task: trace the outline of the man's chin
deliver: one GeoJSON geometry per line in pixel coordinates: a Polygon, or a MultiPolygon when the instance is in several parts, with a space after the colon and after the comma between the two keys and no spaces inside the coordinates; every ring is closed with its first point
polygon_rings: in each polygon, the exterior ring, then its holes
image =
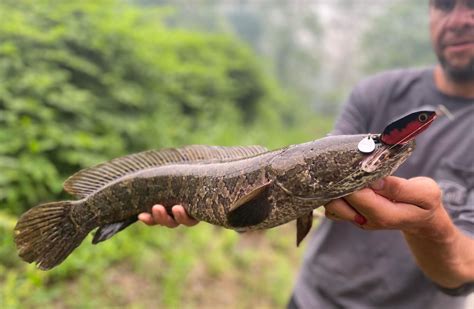
{"type": "Polygon", "coordinates": [[[469,82],[474,81],[474,57],[468,64],[461,66],[452,65],[445,59],[440,57],[440,63],[444,71],[450,79],[456,82],[469,82]]]}

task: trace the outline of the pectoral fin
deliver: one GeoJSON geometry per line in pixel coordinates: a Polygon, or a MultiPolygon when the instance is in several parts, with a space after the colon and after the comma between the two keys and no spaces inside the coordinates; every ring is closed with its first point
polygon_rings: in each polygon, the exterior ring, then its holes
{"type": "Polygon", "coordinates": [[[117,233],[134,223],[138,220],[138,216],[134,216],[122,221],[100,226],[94,235],[92,242],[94,244],[104,241],[110,238],[117,233]]]}
{"type": "Polygon", "coordinates": [[[306,215],[298,218],[297,221],[297,246],[299,246],[301,242],[306,236],[309,232],[312,226],[313,218],[313,212],[311,211],[306,215]]]}
{"type": "Polygon", "coordinates": [[[258,224],[266,219],[270,213],[271,209],[271,204],[267,201],[268,188],[272,181],[270,181],[254,188],[249,192],[241,197],[232,205],[227,217],[229,224],[234,227],[244,227],[258,224]]]}

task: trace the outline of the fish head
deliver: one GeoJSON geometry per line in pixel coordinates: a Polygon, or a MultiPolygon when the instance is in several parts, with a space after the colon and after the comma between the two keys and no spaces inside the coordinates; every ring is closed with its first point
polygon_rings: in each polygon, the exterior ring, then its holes
{"type": "MultiPolygon", "coordinates": [[[[414,140],[410,140],[402,144],[389,145],[382,142],[383,143],[378,142],[375,147],[373,152],[369,153],[361,162],[360,166],[360,170],[364,171],[368,173],[383,173],[383,171],[390,168],[392,172],[390,174],[394,172],[398,166],[404,162],[413,151],[415,146],[414,140]]],[[[375,138],[378,140],[378,137],[375,138]]]]}
{"type": "Polygon", "coordinates": [[[415,143],[413,139],[404,144],[394,145],[387,145],[381,142],[378,136],[373,135],[375,146],[374,151],[370,153],[361,152],[358,148],[358,143],[369,135],[347,135],[329,136],[325,138],[291,147],[272,162],[271,166],[276,175],[277,182],[290,194],[304,198],[313,199],[328,200],[340,197],[365,187],[377,179],[390,175],[407,159],[414,149],[415,143]]]}

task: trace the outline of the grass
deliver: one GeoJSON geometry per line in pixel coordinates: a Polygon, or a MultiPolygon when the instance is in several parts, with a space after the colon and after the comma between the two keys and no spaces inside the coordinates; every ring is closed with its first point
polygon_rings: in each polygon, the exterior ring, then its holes
{"type": "MultiPolygon", "coordinates": [[[[44,272],[17,260],[14,267],[0,266],[0,303],[3,308],[94,308],[101,307],[146,308],[154,307],[167,308],[248,308],[253,307],[266,308],[283,307],[290,293],[303,249],[294,247],[295,230],[292,224],[263,232],[241,234],[202,223],[194,228],[180,228],[173,230],[162,228],[149,228],[139,223],[97,247],[85,242],[60,266],[48,272],[44,272]]],[[[15,251],[11,242],[6,242],[10,248],[12,255],[15,251]]]]}

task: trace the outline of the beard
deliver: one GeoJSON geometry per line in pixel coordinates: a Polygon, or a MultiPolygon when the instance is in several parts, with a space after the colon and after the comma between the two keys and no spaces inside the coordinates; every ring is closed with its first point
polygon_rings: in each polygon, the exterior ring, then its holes
{"type": "Polygon", "coordinates": [[[460,67],[456,67],[451,65],[447,59],[446,59],[441,53],[437,55],[439,62],[443,69],[446,74],[452,81],[462,83],[474,81],[474,58],[471,58],[469,62],[466,66],[460,67]]]}

